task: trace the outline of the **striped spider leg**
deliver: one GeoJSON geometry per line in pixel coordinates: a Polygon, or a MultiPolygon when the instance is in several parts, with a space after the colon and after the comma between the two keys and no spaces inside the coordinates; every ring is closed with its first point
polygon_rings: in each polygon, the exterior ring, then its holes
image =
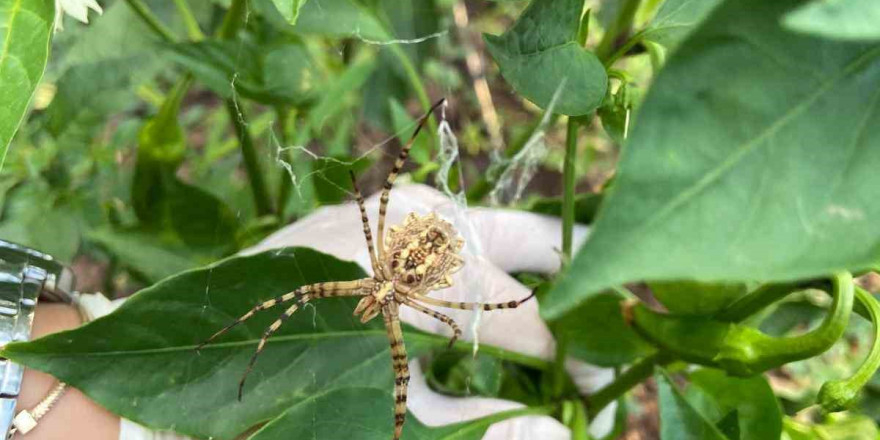
{"type": "Polygon", "coordinates": [[[445,301],[427,297],[429,292],[453,286],[451,275],[461,269],[464,261],[459,254],[464,243],[450,223],[437,217],[433,213],[421,216],[410,212],[402,225],[391,227],[386,240],[384,227],[390,191],[397,176],[405,163],[416,137],[433,111],[446,101],[441,99],[420,119],[417,128],[401,150],[384,184],[380,199],[377,236],[379,245],[378,250],[374,244],[363,197],[351,172],[352,184],[359,209],[374,277],[352,281],[320,283],[304,286],[258,305],[199,345],[200,348],[258,312],[292,300],[298,300],[265,330],[239,384],[239,400],[241,400],[244,381],[270,336],[297,310],[310,299],[340,296],[362,296],[353,313],[364,323],[382,314],[390,346],[394,376],[394,425],[393,440],[400,440],[406,415],[407,387],[410,378],[406,351],[399,316],[399,306],[404,305],[431,316],[452,328],[451,347],[461,335],[460,327],[450,317],[430,309],[427,305],[466,310],[490,310],[515,308],[533,296],[517,301],[493,304],[445,301]]]}

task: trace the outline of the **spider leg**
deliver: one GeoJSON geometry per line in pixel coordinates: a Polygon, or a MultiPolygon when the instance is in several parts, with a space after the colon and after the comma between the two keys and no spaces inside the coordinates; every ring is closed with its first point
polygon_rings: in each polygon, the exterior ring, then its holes
{"type": "Polygon", "coordinates": [[[313,292],[329,293],[332,296],[357,295],[362,291],[366,292],[363,287],[369,279],[341,282],[328,282],[302,286],[291,292],[287,293],[266,301],[256,306],[246,313],[215,333],[196,347],[196,351],[198,351],[218,337],[255,315],[257,312],[269,309],[277,305],[291,300],[306,293],[313,292]]]}
{"type": "Polygon", "coordinates": [[[395,375],[394,430],[393,440],[400,440],[406,415],[407,388],[410,378],[407,355],[404,343],[403,336],[399,319],[397,303],[392,301],[383,308],[383,317],[387,333],[390,343],[390,349],[392,360],[392,364],[395,375]]]}
{"type": "Polygon", "coordinates": [[[466,310],[474,310],[481,309],[487,311],[501,309],[511,309],[516,308],[530,299],[535,296],[537,290],[533,290],[530,295],[525,298],[502,303],[487,303],[465,302],[452,302],[433,298],[414,292],[409,292],[408,295],[413,299],[429,304],[441,307],[466,310]]]}
{"type": "Polygon", "coordinates": [[[311,285],[313,289],[301,295],[295,304],[290,307],[275,321],[265,330],[257,346],[239,383],[238,392],[238,400],[241,401],[243,392],[243,388],[247,377],[252,370],[257,358],[264,348],[271,335],[281,327],[285,320],[289,318],[301,307],[312,299],[340,296],[355,296],[368,294],[369,290],[361,288],[362,283],[372,279],[364,279],[348,282],[336,282],[322,283],[311,285]],[[340,285],[344,285],[348,288],[336,288],[340,285]]]}
{"type": "Polygon", "coordinates": [[[363,228],[363,232],[365,236],[370,257],[371,265],[375,276],[383,278],[384,274],[380,269],[376,256],[376,251],[374,245],[371,231],[362,194],[358,188],[355,175],[353,171],[349,170],[350,175],[357,202],[359,207],[363,228]]]}
{"type": "Polygon", "coordinates": [[[406,297],[400,297],[401,301],[408,306],[432,317],[446,324],[451,327],[453,331],[453,335],[449,342],[448,347],[451,348],[458,338],[460,338],[462,333],[457,323],[453,319],[448,316],[432,310],[406,297]]]}
{"type": "Polygon", "coordinates": [[[397,176],[407,159],[410,151],[417,136],[434,110],[446,102],[445,98],[437,102],[421,117],[415,130],[408,141],[401,150],[394,163],[393,167],[384,184],[380,199],[378,226],[377,230],[378,254],[378,259],[383,262],[384,252],[384,227],[387,207],[391,188],[397,176]]]}

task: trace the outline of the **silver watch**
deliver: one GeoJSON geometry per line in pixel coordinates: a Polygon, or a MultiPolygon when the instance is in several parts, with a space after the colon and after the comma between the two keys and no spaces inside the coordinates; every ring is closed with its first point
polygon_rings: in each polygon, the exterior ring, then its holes
{"type": "MultiPolygon", "coordinates": [[[[0,347],[9,342],[25,341],[29,340],[37,300],[56,302],[73,303],[75,278],[70,270],[50,256],[35,250],[9,242],[0,240],[0,347]]],[[[15,412],[16,400],[19,394],[23,372],[23,367],[0,357],[0,434],[4,439],[10,430],[15,412]]]]}

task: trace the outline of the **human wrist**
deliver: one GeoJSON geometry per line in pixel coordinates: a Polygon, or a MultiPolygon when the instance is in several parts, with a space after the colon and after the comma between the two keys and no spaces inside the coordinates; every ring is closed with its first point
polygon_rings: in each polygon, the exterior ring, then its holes
{"type": "MultiPolygon", "coordinates": [[[[17,432],[13,439],[30,440],[37,440],[63,438],[74,439],[116,440],[119,436],[119,418],[97,405],[76,389],[67,386],[66,392],[56,401],[51,410],[40,419],[38,425],[26,435],[17,432]]],[[[40,303],[36,308],[31,338],[35,339],[45,335],[78,327],[83,321],[76,307],[67,304],[53,303],[40,303]]],[[[16,412],[33,408],[43,400],[58,383],[57,379],[45,373],[27,368],[23,375],[21,390],[18,398],[16,412]]]]}

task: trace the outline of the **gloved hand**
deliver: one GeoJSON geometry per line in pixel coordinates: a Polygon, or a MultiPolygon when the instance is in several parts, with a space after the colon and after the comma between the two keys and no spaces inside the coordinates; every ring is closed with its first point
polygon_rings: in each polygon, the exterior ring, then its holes
{"type": "MultiPolygon", "coordinates": [[[[422,185],[403,185],[391,191],[386,227],[401,223],[410,211],[422,215],[433,212],[453,224],[465,242],[462,254],[465,261],[463,268],[453,276],[453,287],[429,293],[432,297],[449,301],[502,302],[524,298],[531,293],[507,273],[522,271],[552,273],[560,268],[561,220],[521,211],[484,208],[463,208],[435,189],[422,185]]],[[[257,245],[242,252],[248,255],[286,246],[306,246],[360,264],[368,274],[372,272],[358,208],[352,203],[322,207],[306,217],[276,232],[257,245]]],[[[484,312],[449,309],[439,310],[455,320],[462,328],[464,338],[547,359],[553,359],[555,343],[549,330],[539,316],[537,300],[530,300],[516,309],[484,312]]],[[[455,398],[438,394],[428,388],[417,362],[411,362],[412,380],[410,384],[408,407],[411,413],[427,425],[441,425],[473,419],[497,412],[522,407],[519,403],[483,397],[455,398]]],[[[495,423],[483,439],[502,440],[546,440],[571,438],[569,430],[550,416],[530,416],[495,423]]],[[[610,370],[591,367],[579,362],[569,361],[567,367],[582,391],[591,391],[609,382],[613,376],[610,370]]],[[[452,331],[445,324],[408,307],[401,307],[401,320],[425,331],[450,336],[452,331]]],[[[601,435],[611,429],[612,405],[592,425],[593,435],[601,435]]],[[[365,202],[375,238],[378,218],[378,193],[365,202]]],[[[582,243],[588,231],[579,225],[574,232],[575,245],[582,243]]]]}

